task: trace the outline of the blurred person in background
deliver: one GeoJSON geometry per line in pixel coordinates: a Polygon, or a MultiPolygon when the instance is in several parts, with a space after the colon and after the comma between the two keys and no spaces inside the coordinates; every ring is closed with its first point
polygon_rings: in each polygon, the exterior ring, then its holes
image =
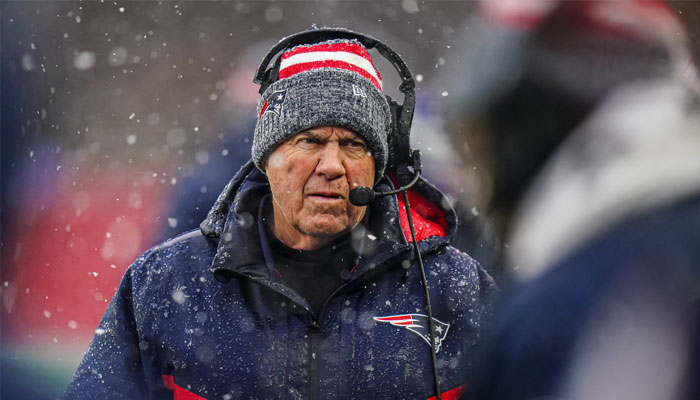
{"type": "Polygon", "coordinates": [[[250,78],[255,72],[259,61],[272,45],[267,41],[246,46],[236,57],[235,66],[226,77],[225,104],[226,116],[222,122],[221,131],[200,145],[195,154],[194,160],[184,163],[181,167],[183,177],[178,186],[173,190],[172,201],[174,207],[169,216],[169,228],[162,231],[160,237],[162,241],[177,235],[183,231],[197,228],[206,217],[211,206],[217,199],[219,192],[230,180],[233,175],[249,160],[255,122],[255,110],[258,98],[258,87],[250,78]]]}
{"type": "Polygon", "coordinates": [[[464,156],[474,159],[483,178],[483,203],[491,212],[507,246],[504,273],[511,279],[483,355],[484,362],[468,398],[487,400],[562,398],[584,399],[700,399],[700,122],[697,74],[688,52],[684,30],[668,5],[657,1],[514,2],[484,1],[479,15],[472,19],[460,71],[464,79],[452,99],[453,134],[459,148],[469,147],[464,156]]]}
{"type": "Polygon", "coordinates": [[[351,205],[348,192],[356,186],[373,187],[381,192],[395,188],[385,172],[393,116],[382,90],[382,81],[365,46],[334,31],[318,35],[315,41],[289,42],[276,62],[258,105],[251,160],[243,166],[223,191],[200,227],[146,251],[127,271],[64,398],[71,399],[120,398],[218,399],[223,398],[458,398],[464,390],[495,290],[495,283],[476,261],[448,245],[456,225],[456,216],[441,192],[422,178],[410,189],[411,213],[418,235],[413,237],[405,202],[395,196],[380,197],[368,206],[351,205]],[[426,275],[421,276],[411,243],[416,243],[425,260],[426,275]]]}

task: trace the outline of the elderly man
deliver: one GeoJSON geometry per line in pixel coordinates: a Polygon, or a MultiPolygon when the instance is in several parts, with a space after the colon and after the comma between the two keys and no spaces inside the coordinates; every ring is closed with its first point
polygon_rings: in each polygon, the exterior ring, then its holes
{"type": "Polygon", "coordinates": [[[421,276],[416,268],[406,224],[406,209],[396,196],[383,197],[363,208],[349,203],[350,189],[366,185],[383,191],[394,188],[385,174],[388,155],[387,135],[391,125],[390,107],[381,90],[381,79],[365,47],[357,41],[340,38],[293,46],[281,52],[278,77],[261,95],[251,161],[241,169],[225,189],[200,228],[151,249],[128,269],[65,396],[70,399],[147,398],[180,399],[328,399],[340,398],[425,399],[435,396],[433,371],[439,378],[443,400],[460,396],[472,367],[472,357],[494,288],[493,281],[473,259],[448,245],[457,220],[443,195],[423,179],[410,191],[420,250],[423,255],[431,298],[435,344],[432,348],[421,276]]]}

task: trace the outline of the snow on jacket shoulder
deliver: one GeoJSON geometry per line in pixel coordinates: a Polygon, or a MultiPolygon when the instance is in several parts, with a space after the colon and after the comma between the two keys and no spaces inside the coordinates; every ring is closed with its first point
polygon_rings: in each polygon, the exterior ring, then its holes
{"type": "MultiPolygon", "coordinates": [[[[266,262],[263,248],[268,244],[259,229],[259,204],[269,190],[265,177],[248,162],[224,190],[199,231],[193,231],[151,249],[128,269],[64,398],[68,399],[427,399],[435,396],[424,294],[420,273],[401,225],[405,225],[405,208],[394,196],[378,199],[370,208],[362,225],[353,230],[352,241],[359,255],[355,268],[325,304],[319,316],[314,314],[306,300],[289,288],[266,262]]],[[[447,245],[456,225],[456,217],[440,192],[422,179],[411,196],[411,213],[420,234],[418,240],[424,259],[436,329],[436,352],[443,400],[459,398],[468,380],[484,320],[488,318],[496,289],[493,280],[472,258],[447,245]]],[[[381,191],[393,187],[385,177],[378,186],[381,191]]]]}

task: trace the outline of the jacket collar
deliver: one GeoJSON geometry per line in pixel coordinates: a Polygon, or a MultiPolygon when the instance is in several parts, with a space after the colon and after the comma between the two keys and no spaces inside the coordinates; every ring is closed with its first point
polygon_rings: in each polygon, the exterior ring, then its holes
{"type": "MultiPolygon", "coordinates": [[[[217,278],[233,273],[270,283],[283,284],[265,260],[264,251],[268,246],[264,233],[260,231],[261,209],[261,199],[271,193],[267,179],[249,160],[226,186],[200,227],[204,235],[217,243],[217,250],[211,268],[217,278]]],[[[362,223],[352,231],[353,245],[359,255],[358,266],[351,276],[357,276],[380,264],[385,263],[400,253],[410,251],[410,234],[408,230],[402,196],[385,196],[377,199],[370,207],[362,223]]],[[[409,192],[413,221],[417,228],[417,238],[422,252],[428,252],[448,244],[456,229],[457,223],[455,212],[442,193],[422,177],[409,192]]],[[[386,191],[395,189],[392,183],[385,175],[375,186],[375,190],[386,191]]]]}

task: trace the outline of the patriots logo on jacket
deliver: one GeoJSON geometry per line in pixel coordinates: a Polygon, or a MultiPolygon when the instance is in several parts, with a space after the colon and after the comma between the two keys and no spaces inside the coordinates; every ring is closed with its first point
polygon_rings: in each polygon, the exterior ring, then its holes
{"type": "MultiPolygon", "coordinates": [[[[402,327],[418,335],[426,341],[430,345],[429,327],[428,320],[428,316],[421,314],[405,314],[401,315],[396,315],[380,317],[374,317],[374,320],[380,322],[387,322],[394,326],[402,327]]],[[[433,318],[433,323],[435,342],[435,348],[434,350],[436,354],[439,352],[442,342],[446,338],[450,325],[433,318]]]]}
{"type": "Polygon", "coordinates": [[[279,117],[281,115],[282,107],[286,98],[287,91],[286,89],[273,92],[264,102],[259,115],[259,120],[267,112],[271,112],[275,114],[279,117]]]}

